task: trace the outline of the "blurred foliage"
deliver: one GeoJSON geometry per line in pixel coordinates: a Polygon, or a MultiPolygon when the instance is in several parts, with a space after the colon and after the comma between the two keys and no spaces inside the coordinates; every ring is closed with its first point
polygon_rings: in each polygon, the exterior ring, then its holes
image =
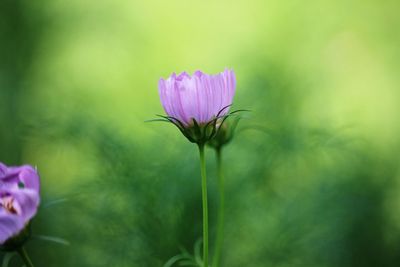
{"type": "MultiPolygon", "coordinates": [[[[400,261],[400,164],[399,75],[400,67],[399,2],[394,0],[382,1],[264,1],[260,0],[234,1],[58,1],[0,0],[0,161],[13,165],[28,163],[38,166],[42,177],[42,208],[33,223],[33,233],[67,239],[72,245],[66,246],[34,239],[26,247],[37,266],[160,266],[179,252],[180,246],[190,250],[201,235],[201,200],[199,169],[196,147],[186,141],[173,126],[143,122],[162,112],[157,93],[157,80],[173,72],[201,70],[214,73],[231,66],[236,72],[238,84],[234,107],[253,110],[240,123],[235,139],[224,151],[227,193],[227,219],[223,266],[276,267],[298,266],[339,267],[398,266],[400,261]],[[67,199],[49,207],[45,204],[58,199],[67,199]]],[[[215,230],[217,193],[213,150],[207,150],[212,234],[215,230]]],[[[16,258],[11,265],[20,266],[16,258]]]]}

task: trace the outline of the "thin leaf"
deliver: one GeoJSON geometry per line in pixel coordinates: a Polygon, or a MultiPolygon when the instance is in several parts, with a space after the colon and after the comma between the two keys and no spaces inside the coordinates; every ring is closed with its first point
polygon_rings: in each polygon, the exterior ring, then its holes
{"type": "Polygon", "coordinates": [[[201,137],[202,134],[201,131],[200,127],[197,121],[193,118],[192,120],[193,120],[195,132],[197,137],[201,137]]]}
{"type": "Polygon", "coordinates": [[[218,132],[222,127],[227,118],[230,117],[230,113],[229,115],[224,116],[218,128],[218,130],[216,134],[218,134],[218,132]]]}
{"type": "Polygon", "coordinates": [[[43,208],[47,208],[52,206],[55,205],[66,202],[69,200],[66,198],[59,198],[61,199],[56,199],[48,202],[43,205],[43,208]]]}
{"type": "Polygon", "coordinates": [[[31,237],[45,241],[53,242],[56,243],[67,246],[71,244],[66,240],[61,238],[49,236],[41,235],[34,235],[31,237]]]}
{"type": "Polygon", "coordinates": [[[240,110],[236,110],[229,113],[232,114],[234,114],[240,112],[251,112],[251,110],[243,109],[238,109],[240,110]]]}
{"type": "Polygon", "coordinates": [[[179,266],[199,266],[196,262],[189,260],[183,260],[185,261],[180,261],[179,264],[179,266]]]}
{"type": "Polygon", "coordinates": [[[185,137],[189,139],[189,141],[194,142],[194,139],[189,136],[191,135],[189,135],[185,132],[185,128],[181,121],[173,117],[161,115],[157,114],[156,116],[158,116],[167,120],[171,123],[176,126],[185,137]]]}
{"type": "Polygon", "coordinates": [[[3,258],[2,267],[8,267],[11,260],[16,254],[17,253],[12,252],[10,253],[6,253],[4,257],[3,258]]]}
{"type": "Polygon", "coordinates": [[[201,249],[202,239],[198,239],[195,244],[194,247],[194,255],[196,263],[200,266],[202,266],[203,263],[201,257],[201,249]]]}
{"type": "Polygon", "coordinates": [[[219,117],[225,109],[229,108],[229,107],[233,105],[231,104],[229,105],[228,105],[224,107],[218,112],[216,117],[219,117]]]}
{"type": "Polygon", "coordinates": [[[185,129],[185,127],[183,123],[179,120],[175,118],[170,117],[172,118],[172,119],[176,121],[177,124],[178,122],[178,124],[181,129],[185,129]]]}
{"type": "Polygon", "coordinates": [[[238,133],[240,133],[249,130],[253,130],[258,131],[264,133],[268,135],[273,135],[273,130],[269,128],[264,127],[257,125],[252,125],[248,126],[245,126],[240,128],[237,132],[238,133]]]}
{"type": "Polygon", "coordinates": [[[181,252],[182,251],[181,255],[185,256],[187,260],[195,261],[195,259],[185,248],[181,247],[180,248],[181,252]]]}
{"type": "Polygon", "coordinates": [[[186,256],[179,254],[175,256],[170,259],[165,263],[163,267],[172,267],[173,265],[174,264],[180,261],[181,260],[186,259],[186,256]]]}
{"type": "Polygon", "coordinates": [[[212,139],[217,133],[217,122],[220,117],[216,116],[218,117],[214,118],[213,123],[213,128],[211,134],[209,135],[209,139],[212,139]]]}
{"type": "Polygon", "coordinates": [[[149,120],[143,121],[147,123],[148,122],[171,122],[166,119],[151,119],[149,120]]]}

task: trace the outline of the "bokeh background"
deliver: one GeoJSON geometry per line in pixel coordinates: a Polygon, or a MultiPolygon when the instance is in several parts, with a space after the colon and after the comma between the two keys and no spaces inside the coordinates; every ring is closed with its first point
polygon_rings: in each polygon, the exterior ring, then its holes
{"type": "MultiPolygon", "coordinates": [[[[400,3],[395,0],[280,1],[276,0],[200,1],[132,1],[122,0],[84,1],[78,0],[62,1],[0,0],[0,161],[13,165],[28,163],[38,167],[42,180],[42,208],[33,223],[33,233],[64,238],[70,242],[69,246],[36,240],[29,241],[27,249],[37,266],[78,266],[159,267],[180,251],[179,246],[191,251],[201,234],[201,193],[197,150],[170,124],[143,122],[163,112],[158,98],[157,81],[173,72],[202,70],[209,73],[217,73],[228,67],[235,69],[238,87],[233,107],[252,110],[242,119],[234,140],[223,152],[227,189],[226,236],[222,260],[225,267],[287,267],[291,266],[324,267],[372,267],[399,266],[400,262],[400,33],[400,3]]],[[[217,198],[214,152],[207,149],[210,203],[211,247],[215,233],[217,198]]],[[[21,266],[16,257],[10,266],[21,266]]]]}

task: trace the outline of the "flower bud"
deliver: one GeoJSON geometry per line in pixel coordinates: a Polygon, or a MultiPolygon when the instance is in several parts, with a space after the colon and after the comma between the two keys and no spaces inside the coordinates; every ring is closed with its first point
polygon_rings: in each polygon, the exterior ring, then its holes
{"type": "Polygon", "coordinates": [[[223,123],[219,128],[214,138],[210,140],[207,144],[211,147],[212,147],[218,150],[220,149],[231,141],[234,136],[234,133],[236,129],[238,123],[241,117],[237,117],[232,120],[228,120],[223,123]]]}

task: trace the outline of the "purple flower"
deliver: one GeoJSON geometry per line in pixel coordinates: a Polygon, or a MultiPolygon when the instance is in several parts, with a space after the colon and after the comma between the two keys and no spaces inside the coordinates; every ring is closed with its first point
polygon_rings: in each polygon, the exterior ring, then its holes
{"type": "Polygon", "coordinates": [[[215,75],[210,75],[197,71],[191,76],[184,71],[178,76],[174,73],[166,80],[162,78],[159,81],[159,92],[162,104],[165,111],[170,118],[175,121],[179,121],[184,127],[189,127],[196,123],[200,125],[204,125],[218,117],[223,117],[228,113],[229,107],[232,103],[235,91],[236,83],[234,71],[227,69],[223,72],[215,75]]]}
{"type": "Polygon", "coordinates": [[[9,239],[19,234],[26,226],[35,215],[40,201],[39,190],[40,192],[40,185],[39,176],[36,170],[32,166],[25,165],[18,167],[8,167],[0,162],[0,244],[4,244],[9,239]]]}

